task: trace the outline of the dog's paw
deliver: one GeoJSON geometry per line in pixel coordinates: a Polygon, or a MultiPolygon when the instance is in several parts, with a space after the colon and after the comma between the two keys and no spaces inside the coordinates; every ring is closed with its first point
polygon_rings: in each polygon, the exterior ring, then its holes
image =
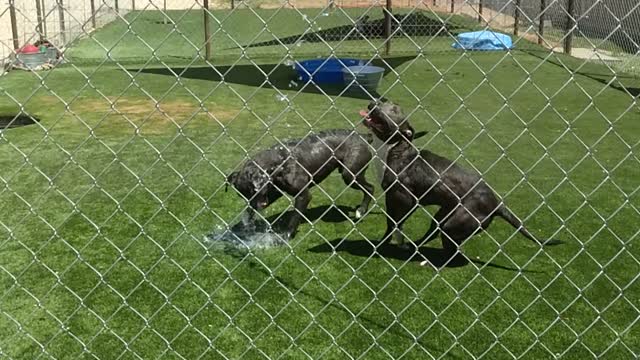
{"type": "Polygon", "coordinates": [[[359,220],[365,215],[360,211],[362,210],[358,209],[355,212],[355,217],[358,221],[359,220]]]}

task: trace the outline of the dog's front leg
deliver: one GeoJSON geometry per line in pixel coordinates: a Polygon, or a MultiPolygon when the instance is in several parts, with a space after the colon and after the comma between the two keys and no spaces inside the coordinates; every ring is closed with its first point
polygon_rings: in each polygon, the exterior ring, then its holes
{"type": "Polygon", "coordinates": [[[296,233],[301,220],[311,200],[311,194],[307,188],[300,193],[296,196],[294,206],[294,211],[289,221],[287,228],[287,232],[285,235],[287,241],[293,239],[296,233]]]}
{"type": "Polygon", "coordinates": [[[416,209],[416,201],[407,192],[400,191],[396,188],[388,190],[385,196],[387,223],[387,229],[383,237],[381,242],[385,243],[395,238],[395,242],[402,247],[404,243],[404,235],[402,232],[402,227],[404,223],[416,209]]]}

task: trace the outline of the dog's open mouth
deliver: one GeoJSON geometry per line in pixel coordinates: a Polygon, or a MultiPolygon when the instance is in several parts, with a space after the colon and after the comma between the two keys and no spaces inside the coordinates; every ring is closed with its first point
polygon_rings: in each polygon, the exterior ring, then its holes
{"type": "Polygon", "coordinates": [[[368,127],[374,126],[375,127],[376,126],[375,122],[370,115],[369,111],[365,110],[360,110],[359,114],[364,118],[363,120],[363,124],[368,127]]]}

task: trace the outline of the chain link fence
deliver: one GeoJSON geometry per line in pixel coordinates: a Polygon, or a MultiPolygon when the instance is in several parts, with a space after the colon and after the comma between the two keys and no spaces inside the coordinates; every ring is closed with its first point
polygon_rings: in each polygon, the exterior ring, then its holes
{"type": "MultiPolygon", "coordinates": [[[[13,1],[0,12],[4,57],[11,58],[0,80],[0,353],[6,359],[390,359],[474,359],[637,358],[640,351],[640,252],[637,245],[640,219],[639,147],[640,85],[636,71],[640,6],[632,1],[576,0],[573,21],[564,2],[548,0],[540,28],[540,1],[401,1],[390,3],[362,1],[128,1],[86,2],[28,3],[13,1]],[[446,260],[446,237],[424,245],[420,240],[439,213],[437,205],[413,208],[400,220],[388,194],[430,181],[418,172],[386,168],[387,176],[420,178],[414,183],[381,184],[388,153],[403,139],[377,140],[367,122],[370,101],[385,97],[400,105],[413,130],[409,148],[432,151],[479,175],[532,233],[544,239],[559,239],[565,243],[552,247],[534,245],[503,219],[465,241],[459,261],[446,260]],[[256,216],[259,228],[250,228],[246,210],[259,201],[228,184],[245,163],[269,148],[270,155],[293,152],[288,167],[321,160],[323,145],[333,149],[325,166],[341,168],[311,188],[283,188],[272,171],[265,186],[289,195],[264,200],[270,205],[256,216]],[[364,92],[340,82],[321,83],[315,70],[300,70],[304,61],[374,64],[383,78],[364,92]],[[358,208],[363,196],[347,163],[359,156],[336,150],[353,140],[335,140],[336,131],[300,144],[295,140],[332,129],[355,130],[367,145],[354,151],[373,153],[363,178],[375,187],[368,210],[358,208]],[[18,49],[42,36],[61,49],[65,61],[44,69],[14,68],[18,49]],[[459,34],[491,29],[511,35],[515,48],[502,51],[455,50],[459,34]],[[400,227],[404,243],[380,244],[389,220],[400,227]],[[299,216],[298,234],[283,244],[279,228],[299,216]],[[571,55],[558,50],[573,33],[571,55]],[[580,53],[581,47],[597,53],[597,59],[580,53]]],[[[446,186],[469,179],[443,177],[446,186]]],[[[313,177],[304,170],[289,176],[313,177]]],[[[465,194],[452,201],[464,203],[465,194]]]]}

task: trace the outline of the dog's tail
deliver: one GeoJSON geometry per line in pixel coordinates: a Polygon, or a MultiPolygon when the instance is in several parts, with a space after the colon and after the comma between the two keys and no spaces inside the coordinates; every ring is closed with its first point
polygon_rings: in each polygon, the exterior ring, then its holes
{"type": "Polygon", "coordinates": [[[533,235],[526,229],[521,221],[505,206],[501,205],[497,210],[496,214],[504,219],[515,228],[523,235],[530,240],[537,243],[541,245],[556,245],[564,243],[560,240],[550,240],[542,241],[533,235]]]}

